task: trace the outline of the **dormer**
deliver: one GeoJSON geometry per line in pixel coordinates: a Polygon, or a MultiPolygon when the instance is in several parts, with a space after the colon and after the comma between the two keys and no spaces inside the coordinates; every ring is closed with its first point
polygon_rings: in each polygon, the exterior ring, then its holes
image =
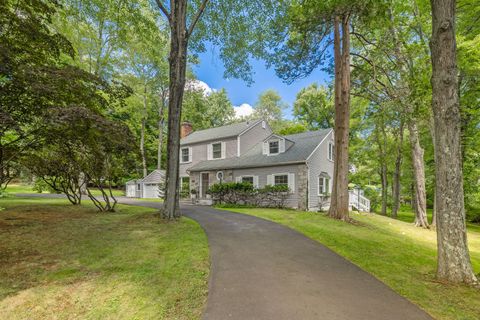
{"type": "Polygon", "coordinates": [[[273,156],[283,153],[290,148],[293,143],[293,142],[279,135],[273,134],[263,141],[263,153],[264,155],[273,156]]]}

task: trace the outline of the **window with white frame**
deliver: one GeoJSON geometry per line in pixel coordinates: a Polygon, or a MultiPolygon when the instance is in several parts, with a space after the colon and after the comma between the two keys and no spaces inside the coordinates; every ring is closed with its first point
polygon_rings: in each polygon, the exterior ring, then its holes
{"type": "Polygon", "coordinates": [[[333,142],[329,142],[328,145],[328,160],[329,160],[333,161],[334,159],[334,146],[333,142]]]}
{"type": "Polygon", "coordinates": [[[326,175],[320,175],[318,179],[318,195],[322,195],[324,196],[329,194],[330,190],[330,178],[326,175]]]}
{"type": "Polygon", "coordinates": [[[281,175],[275,175],[274,178],[274,185],[284,185],[288,186],[289,185],[288,178],[288,174],[283,174],[281,175]]]}
{"type": "Polygon", "coordinates": [[[252,176],[242,176],[241,178],[241,182],[244,183],[251,183],[253,186],[254,182],[254,177],[252,176]]]}
{"type": "Polygon", "coordinates": [[[273,141],[269,141],[269,154],[278,154],[279,152],[279,140],[271,140],[273,141]]]}
{"type": "Polygon", "coordinates": [[[187,163],[191,161],[190,156],[190,148],[186,147],[187,148],[181,148],[181,162],[183,163],[187,163]]]}
{"type": "Polygon", "coordinates": [[[218,142],[220,143],[216,143],[212,144],[212,158],[214,159],[218,159],[222,158],[222,143],[218,142]]]}

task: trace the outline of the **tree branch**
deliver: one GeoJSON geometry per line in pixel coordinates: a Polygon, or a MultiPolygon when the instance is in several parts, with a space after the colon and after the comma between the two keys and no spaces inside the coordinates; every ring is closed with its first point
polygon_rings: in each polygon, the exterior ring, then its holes
{"type": "Polygon", "coordinates": [[[203,1],[194,18],[192,21],[187,33],[187,38],[192,34],[195,27],[195,26],[203,13],[207,5],[209,0],[203,0],[203,1]]]}
{"type": "Polygon", "coordinates": [[[170,24],[171,17],[170,13],[168,11],[161,1],[162,0],[155,0],[157,4],[157,5],[159,8],[163,13],[165,15],[169,22],[170,24]]]}

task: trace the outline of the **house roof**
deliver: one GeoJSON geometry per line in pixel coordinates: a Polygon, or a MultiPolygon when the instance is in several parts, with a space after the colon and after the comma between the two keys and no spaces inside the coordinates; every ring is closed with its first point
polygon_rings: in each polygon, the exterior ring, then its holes
{"type": "Polygon", "coordinates": [[[144,183],[163,183],[165,179],[165,170],[154,170],[144,178],[140,180],[139,181],[139,182],[144,183]]]}
{"type": "Polygon", "coordinates": [[[248,129],[251,128],[262,120],[255,120],[253,121],[247,121],[214,128],[207,129],[193,132],[179,141],[181,145],[197,143],[198,142],[207,141],[211,140],[237,136],[248,129]]]}
{"type": "Polygon", "coordinates": [[[284,152],[277,155],[268,156],[263,154],[263,142],[259,143],[246,153],[239,157],[217,160],[202,161],[189,168],[189,171],[197,171],[216,170],[242,168],[261,167],[281,165],[297,163],[305,163],[307,159],[322,141],[333,129],[322,129],[324,130],[313,131],[283,136],[287,139],[293,142],[293,145],[284,152]]]}

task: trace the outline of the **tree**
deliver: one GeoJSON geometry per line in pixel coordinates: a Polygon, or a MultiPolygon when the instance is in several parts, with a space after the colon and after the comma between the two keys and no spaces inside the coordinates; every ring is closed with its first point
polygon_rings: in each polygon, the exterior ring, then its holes
{"type": "Polygon", "coordinates": [[[270,34],[269,46],[277,48],[273,54],[264,53],[270,63],[274,65],[278,75],[288,82],[308,75],[326,60],[329,49],[333,43],[335,86],[334,84],[335,118],[335,164],[329,216],[340,220],[349,220],[348,213],[348,176],[349,168],[348,157],[350,102],[350,31],[352,24],[352,19],[358,19],[375,14],[375,1],[311,1],[309,2],[294,2],[290,7],[287,14],[277,21],[274,29],[270,34]]]}
{"type": "Polygon", "coordinates": [[[331,89],[323,86],[319,86],[316,82],[300,90],[297,94],[293,109],[293,114],[298,120],[307,124],[310,130],[331,128],[333,126],[334,118],[334,107],[331,89]]]}
{"type": "Polygon", "coordinates": [[[256,103],[255,102],[254,111],[252,117],[258,119],[263,119],[271,123],[282,120],[282,112],[287,106],[285,102],[283,102],[281,96],[274,90],[270,89],[265,91],[260,94],[256,103]]]}
{"type": "Polygon", "coordinates": [[[188,46],[200,51],[205,49],[202,41],[209,41],[216,45],[222,44],[221,56],[227,69],[226,75],[230,75],[248,80],[251,73],[251,69],[247,58],[252,55],[250,43],[259,50],[263,41],[256,41],[263,31],[269,29],[269,25],[262,22],[282,7],[280,3],[264,1],[211,1],[207,0],[199,1],[175,0],[166,5],[167,1],[155,0],[156,4],[167,20],[170,31],[169,80],[169,93],[167,155],[166,194],[164,203],[163,214],[166,219],[173,219],[180,216],[179,205],[179,147],[182,104],[184,92],[187,61],[188,46]],[[209,19],[201,19],[204,14],[208,15],[209,19]]]}
{"type": "Polygon", "coordinates": [[[478,284],[471,265],[467,243],[464,202],[461,139],[461,123],[459,103],[455,24],[456,0],[432,0],[432,36],[431,40],[432,56],[432,107],[434,116],[435,134],[436,191],[437,237],[438,253],[437,278],[455,283],[478,284]]]}
{"type": "Polygon", "coordinates": [[[74,57],[74,51],[69,41],[62,35],[53,31],[49,23],[59,6],[53,1],[1,1],[0,6],[0,84],[2,91],[0,99],[0,188],[5,188],[14,175],[17,162],[24,153],[39,146],[49,118],[51,108],[58,107],[85,106],[101,109],[108,103],[105,94],[109,89],[108,85],[95,76],[76,67],[63,63],[62,59],[66,56],[74,57]]]}

